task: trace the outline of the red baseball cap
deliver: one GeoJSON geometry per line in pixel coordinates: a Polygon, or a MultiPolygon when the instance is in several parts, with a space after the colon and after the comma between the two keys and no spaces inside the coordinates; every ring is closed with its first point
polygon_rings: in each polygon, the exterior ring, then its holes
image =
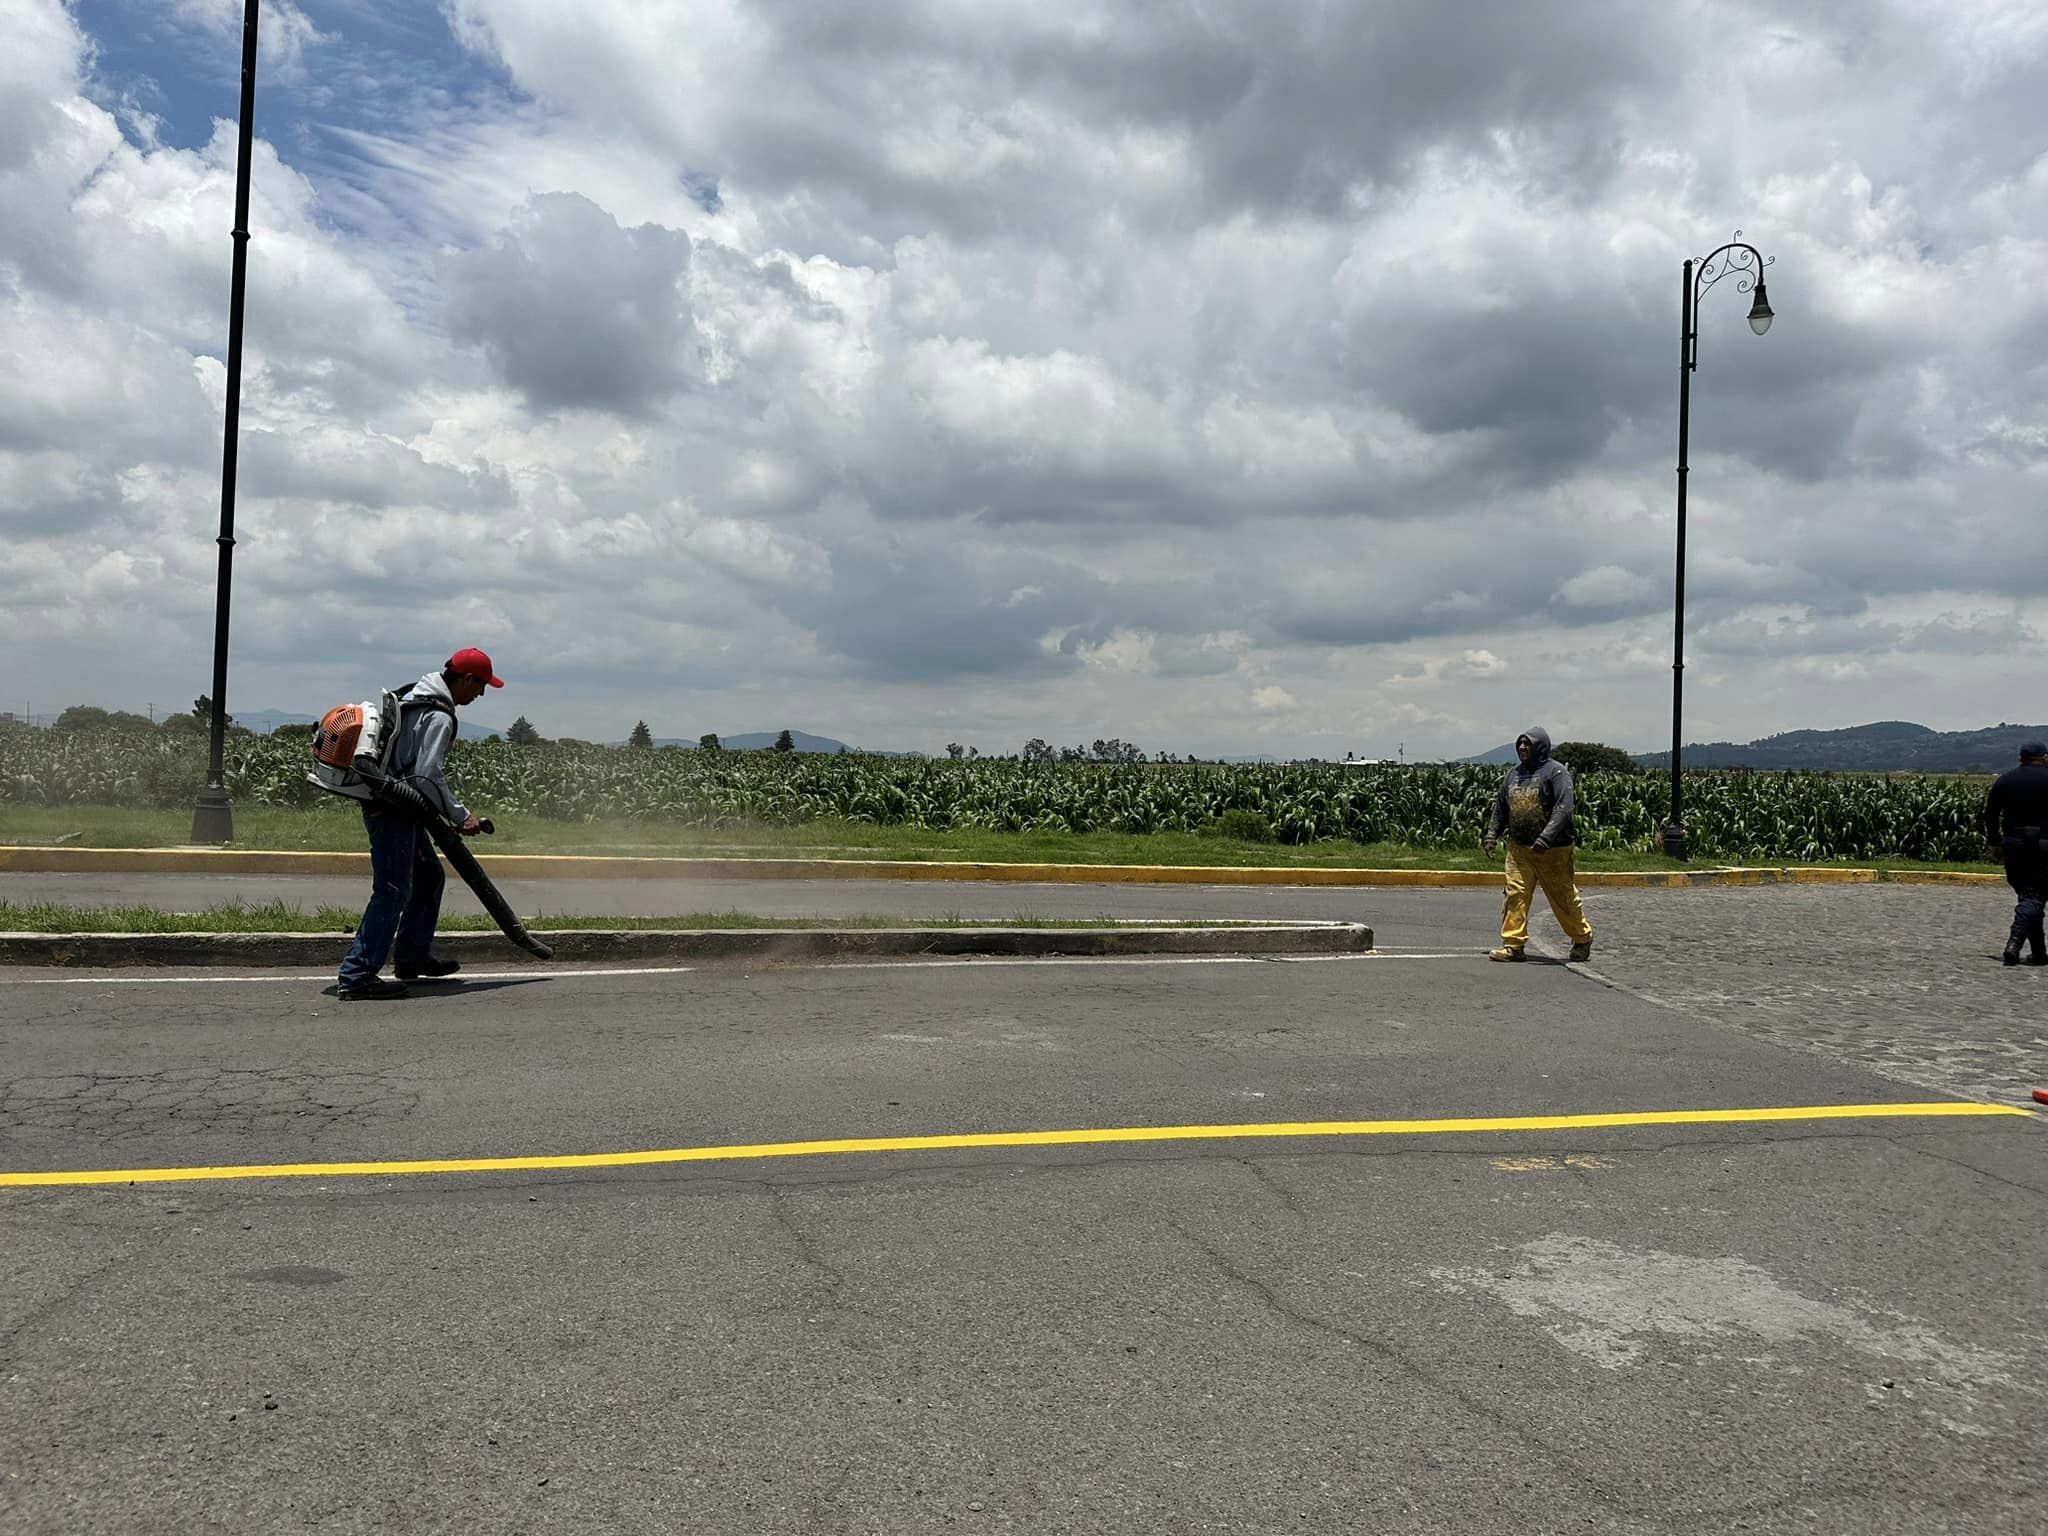
{"type": "Polygon", "coordinates": [[[449,660],[444,670],[487,682],[490,687],[504,687],[504,681],[494,674],[491,658],[480,649],[467,648],[457,651],[449,660]]]}

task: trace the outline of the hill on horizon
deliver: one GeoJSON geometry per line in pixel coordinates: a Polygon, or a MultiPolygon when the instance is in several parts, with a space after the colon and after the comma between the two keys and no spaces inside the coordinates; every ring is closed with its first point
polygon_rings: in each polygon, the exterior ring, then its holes
{"type": "MultiPolygon", "coordinates": [[[[1833,730],[1801,729],[1775,734],[1747,743],[1726,742],[1688,743],[1682,751],[1686,767],[1797,771],[1968,773],[1998,773],[2016,764],[2018,744],[2031,738],[2048,739],[2048,726],[2003,723],[1975,730],[1943,732],[1911,722],[1892,720],[1833,730]]],[[[1512,742],[1461,762],[1504,766],[1515,759],[1512,742]]],[[[1636,762],[1647,769],[1669,770],[1670,752],[1634,753],[1636,762]]]]}
{"type": "MultiPolygon", "coordinates": [[[[1763,770],[1819,770],[1880,772],[1997,773],[2016,765],[2018,744],[2031,738],[2048,738],[2048,726],[2004,723],[1974,730],[1942,732],[1911,722],[1893,720],[1836,730],[1796,730],[1765,737],[1746,744],[1716,742],[1684,747],[1685,765],[1704,767],[1744,767],[1763,770]]],[[[1637,761],[1650,768],[1668,768],[1670,753],[1638,754],[1637,761]]]]}

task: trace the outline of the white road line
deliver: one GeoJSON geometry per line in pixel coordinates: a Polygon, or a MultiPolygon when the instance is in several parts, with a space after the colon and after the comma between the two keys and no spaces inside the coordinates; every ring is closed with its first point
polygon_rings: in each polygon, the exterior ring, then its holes
{"type": "Polygon", "coordinates": [[[923,969],[1073,966],[1155,966],[1307,964],[1380,962],[1430,960],[1469,960],[1483,957],[1483,951],[1395,953],[1376,951],[1317,955],[1137,956],[977,957],[945,957],[880,961],[837,961],[802,967],[786,966],[780,968],[864,970],[891,968],[923,969]]]}
{"type": "MultiPolygon", "coordinates": [[[[93,975],[78,977],[17,979],[0,977],[0,986],[127,986],[334,982],[333,971],[314,974],[277,974],[222,976],[121,976],[93,975]]],[[[631,968],[595,968],[573,971],[515,970],[495,972],[463,972],[448,979],[457,988],[466,981],[518,979],[568,980],[625,976],[687,974],[699,968],[687,966],[631,968]]],[[[427,981],[408,985],[435,986],[439,982],[427,981]]]]}
{"type": "MultiPolygon", "coordinates": [[[[1480,957],[1478,951],[1435,952],[1371,952],[1296,956],[1274,955],[1178,956],[938,957],[880,961],[848,960],[801,965],[775,962],[764,968],[856,970],[1084,966],[1175,966],[1300,964],[1472,960],[1480,957]]],[[[332,983],[333,972],[311,974],[110,976],[102,974],[48,978],[0,978],[0,987],[88,987],[332,983]]],[[[507,980],[547,980],[560,982],[606,978],[693,974],[702,967],[658,967],[464,972],[449,980],[456,991],[464,981],[507,980]]]]}

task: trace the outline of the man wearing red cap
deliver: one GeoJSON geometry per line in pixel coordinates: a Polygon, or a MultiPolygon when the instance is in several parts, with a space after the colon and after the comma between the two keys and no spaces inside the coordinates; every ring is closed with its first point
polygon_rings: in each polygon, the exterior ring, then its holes
{"type": "MultiPolygon", "coordinates": [[[[363,809],[372,860],[373,892],[337,978],[341,1001],[380,1000],[406,996],[406,980],[451,976],[460,963],[435,959],[431,952],[445,881],[436,850],[427,828],[367,801],[363,809]],[[393,956],[396,980],[383,980],[378,974],[387,956],[393,956]]],[[[472,648],[457,651],[439,671],[430,672],[401,696],[398,732],[391,761],[393,776],[404,779],[466,836],[481,831],[481,823],[454,796],[443,774],[447,753],[456,736],[455,708],[471,704],[489,687],[503,687],[486,652],[472,648]]]]}

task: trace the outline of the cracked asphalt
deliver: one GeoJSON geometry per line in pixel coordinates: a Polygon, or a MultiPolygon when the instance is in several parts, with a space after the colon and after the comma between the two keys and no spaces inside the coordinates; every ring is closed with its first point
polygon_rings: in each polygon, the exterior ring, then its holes
{"type": "MultiPolygon", "coordinates": [[[[2014,1119],[1836,1121],[903,1152],[563,1171],[0,1189],[0,1531],[81,1531],[2034,1532],[2044,1527],[2044,1127],[2014,1119]]],[[[1480,960],[1495,903],[1480,892],[961,890],[902,889],[917,911],[1071,911],[1363,917],[1378,930],[1381,958],[1311,962],[801,967],[479,981],[386,1007],[338,1006],[317,981],[0,975],[0,1169],[108,1168],[556,1153],[969,1131],[2022,1098],[2043,1065],[2040,974],[1996,966],[1996,897],[1922,888],[1600,894],[1595,975],[1480,960]]],[[[785,888],[813,910],[877,910],[875,892],[785,888]]]]}

